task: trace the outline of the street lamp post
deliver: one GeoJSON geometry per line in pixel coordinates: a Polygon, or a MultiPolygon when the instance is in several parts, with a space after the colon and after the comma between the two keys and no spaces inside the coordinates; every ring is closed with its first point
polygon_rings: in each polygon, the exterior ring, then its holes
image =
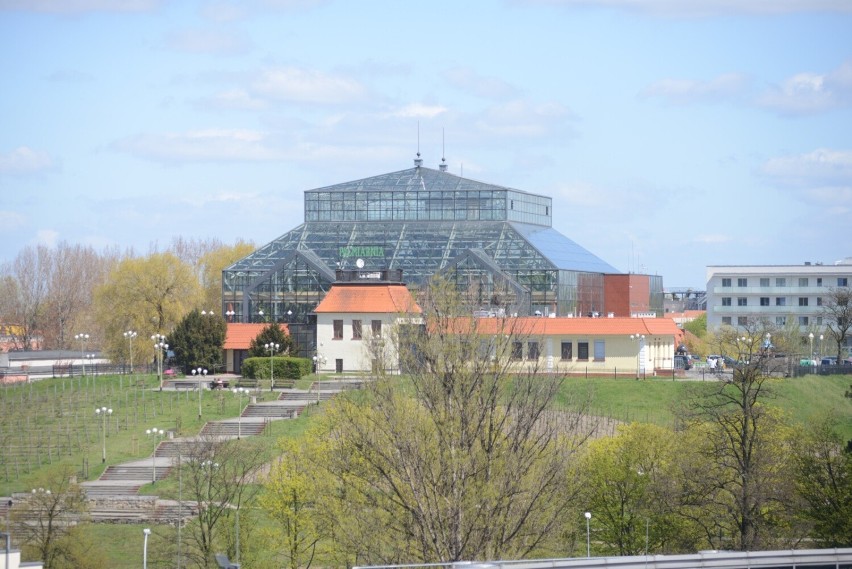
{"type": "Polygon", "coordinates": [[[81,356],[82,376],[86,376],[85,365],[85,358],[84,354],[85,350],[85,345],[90,336],[84,333],[79,333],[74,336],[75,339],[81,342],[81,356]]]}
{"type": "Polygon", "coordinates": [[[130,371],[131,375],[133,372],[133,339],[137,337],[137,332],[133,331],[127,331],[122,334],[129,342],[130,371]]]}
{"type": "Polygon", "coordinates": [[[206,381],[206,376],[209,370],[198,367],[200,368],[191,370],[192,375],[198,377],[200,381],[197,383],[198,395],[198,419],[200,420],[202,416],[202,392],[204,380],[201,380],[202,376],[206,381]]]}
{"type": "Polygon", "coordinates": [[[143,569],[147,569],[147,549],[148,537],[151,533],[151,530],[148,528],[144,528],[143,531],[143,569]]]}
{"type": "Polygon", "coordinates": [[[258,322],[263,322],[264,320],[264,312],[261,308],[257,313],[258,318],[258,322]]]}
{"type": "Polygon", "coordinates": [[[820,334],[819,339],[819,356],[822,357],[823,353],[822,347],[822,343],[824,338],[824,334],[820,334]]]}
{"type": "Polygon", "coordinates": [[[151,338],[154,342],[154,349],[156,350],[157,366],[159,389],[161,392],[163,388],[163,351],[168,349],[168,345],[165,341],[167,336],[158,333],[151,336],[151,338]]]}
{"type": "Polygon", "coordinates": [[[145,430],[146,434],[149,438],[153,438],[154,442],[154,449],[152,453],[152,484],[156,483],[156,464],[155,460],[156,456],[156,450],[158,442],[164,435],[164,430],[155,428],[145,430]]]}
{"type": "Polygon", "coordinates": [[[587,558],[590,558],[590,520],[592,516],[590,512],[586,511],[584,515],[586,520],[587,530],[587,558]]]}
{"type": "Polygon", "coordinates": [[[240,387],[238,388],[233,388],[233,393],[238,396],[239,400],[238,427],[238,441],[241,437],[241,425],[242,403],[242,396],[248,392],[247,388],[240,387]]]}
{"type": "Polygon", "coordinates": [[[102,463],[105,463],[106,459],[106,425],[107,417],[111,415],[113,412],[112,408],[103,407],[99,408],[95,408],[95,414],[101,418],[102,426],[102,439],[103,443],[102,450],[102,463]]]}
{"type": "Polygon", "coordinates": [[[229,322],[232,322],[235,315],[236,314],[235,311],[231,310],[227,310],[225,313],[226,317],[227,317],[229,322]]]}
{"type": "Polygon", "coordinates": [[[322,367],[326,361],[325,357],[318,352],[313,356],[314,372],[316,376],[317,392],[317,406],[320,402],[320,387],[321,385],[319,372],[322,367]]]}
{"type": "Polygon", "coordinates": [[[812,361],[814,357],[813,343],[814,339],[814,335],[811,331],[808,336],[810,343],[810,352],[809,357],[812,361]]]}
{"type": "MultiPolygon", "coordinates": [[[[92,383],[94,387],[94,383],[96,374],[96,369],[94,361],[95,357],[95,354],[90,353],[85,355],[85,359],[89,362],[89,367],[92,377],[92,383]]],[[[88,375],[87,377],[87,386],[88,384],[88,375]]]]}
{"type": "Polygon", "coordinates": [[[280,344],[276,343],[267,343],[263,346],[269,351],[270,357],[270,376],[271,380],[270,387],[270,391],[272,391],[274,386],[274,365],[273,354],[280,349],[280,344]]]}
{"type": "Polygon", "coordinates": [[[640,334],[631,334],[630,339],[637,342],[636,361],[636,379],[638,380],[640,376],[640,367],[641,369],[640,360],[642,344],[644,340],[645,336],[640,334]]]}

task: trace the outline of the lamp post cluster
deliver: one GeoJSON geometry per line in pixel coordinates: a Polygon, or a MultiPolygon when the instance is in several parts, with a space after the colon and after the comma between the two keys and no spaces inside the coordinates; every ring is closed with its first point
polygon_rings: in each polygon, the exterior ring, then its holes
{"type": "Polygon", "coordinates": [[[86,343],[90,337],[88,333],[79,333],[74,336],[75,340],[80,341],[81,345],[81,356],[82,376],[86,377],[85,364],[85,355],[84,355],[86,343]]]}
{"type": "Polygon", "coordinates": [[[129,351],[130,369],[130,373],[133,374],[133,339],[137,337],[137,332],[131,330],[123,332],[123,336],[129,341],[129,351]]]}
{"type": "MultiPolygon", "coordinates": [[[[202,397],[203,381],[201,381],[197,384],[198,396],[198,419],[200,420],[202,416],[202,397]]],[[[200,367],[191,370],[192,375],[199,378],[201,380],[201,378],[206,378],[208,370],[200,367]]]]}
{"type": "Polygon", "coordinates": [[[239,399],[238,420],[238,441],[241,437],[241,426],[242,404],[242,396],[248,394],[248,388],[239,387],[237,388],[233,388],[232,391],[239,399]]]}
{"type": "Polygon", "coordinates": [[[276,343],[265,343],[264,348],[269,352],[270,358],[270,391],[272,391],[274,387],[274,365],[273,354],[280,349],[280,344],[276,343]]]}
{"type": "Polygon", "coordinates": [[[168,345],[165,341],[167,336],[158,333],[151,336],[151,339],[154,343],[154,348],[156,353],[158,378],[159,382],[159,390],[162,391],[163,385],[163,351],[168,349],[168,345]]]}
{"type": "Polygon", "coordinates": [[[320,378],[319,373],[322,368],[326,362],[326,358],[321,354],[317,350],[317,353],[313,356],[314,372],[317,377],[317,403],[319,406],[320,400],[320,378]]]}
{"type": "Polygon", "coordinates": [[[159,440],[163,438],[164,434],[164,429],[151,428],[146,430],[146,435],[154,440],[154,450],[152,453],[152,484],[156,482],[156,464],[155,460],[156,456],[156,450],[159,440]]]}
{"type": "Polygon", "coordinates": [[[631,334],[630,339],[637,342],[636,363],[636,379],[639,379],[640,375],[640,367],[641,369],[640,360],[642,345],[643,341],[644,343],[645,335],[636,333],[638,334],[631,334]]]}
{"type": "Polygon", "coordinates": [[[97,416],[101,417],[102,427],[102,439],[103,443],[102,448],[102,463],[105,463],[106,459],[106,427],[107,417],[112,415],[113,409],[105,407],[95,408],[96,417],[97,416]]]}

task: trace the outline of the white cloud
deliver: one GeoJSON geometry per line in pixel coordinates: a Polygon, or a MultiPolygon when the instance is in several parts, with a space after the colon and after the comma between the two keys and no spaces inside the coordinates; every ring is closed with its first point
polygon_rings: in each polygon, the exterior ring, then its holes
{"type": "Polygon", "coordinates": [[[652,97],[659,97],[673,103],[682,104],[706,101],[726,100],[736,96],[742,92],[748,82],[745,76],[734,73],[730,73],[718,76],[708,81],[703,81],[683,79],[666,79],[658,81],[643,90],[642,95],[652,97]]]}
{"type": "Polygon", "coordinates": [[[809,114],[827,111],[852,106],[852,62],[848,61],[828,74],[820,74],[803,72],[790,77],[781,84],[771,88],[758,99],[758,105],[786,114],[809,114]]]}
{"type": "Polygon", "coordinates": [[[219,22],[231,22],[243,19],[246,15],[246,6],[233,1],[218,0],[220,1],[208,1],[202,7],[200,11],[201,16],[208,20],[219,22]]]}
{"type": "Polygon", "coordinates": [[[478,74],[473,70],[467,67],[456,67],[443,73],[444,78],[453,86],[465,92],[484,98],[500,100],[507,99],[516,96],[518,91],[515,87],[499,78],[482,76],[478,74]]]}
{"type": "Polygon", "coordinates": [[[762,15],[775,15],[808,12],[831,12],[848,13],[852,12],[852,4],[846,0],[524,0],[532,4],[551,4],[571,7],[592,8],[609,8],[666,17],[682,17],[689,18],[723,16],[729,16],[733,14],[762,15]]]}
{"type": "Polygon", "coordinates": [[[13,233],[15,232],[25,225],[27,218],[23,215],[17,212],[11,211],[4,211],[0,210],[0,232],[13,233]]]}
{"type": "Polygon", "coordinates": [[[163,0],[0,0],[0,10],[51,13],[76,14],[90,12],[145,12],[157,9],[161,4],[163,0]]]}
{"type": "Polygon", "coordinates": [[[208,107],[218,109],[260,110],[268,108],[267,102],[261,99],[254,97],[243,89],[236,88],[221,92],[207,99],[203,99],[198,103],[203,107],[208,107]]]}
{"type": "Polygon", "coordinates": [[[448,109],[444,106],[440,105],[428,105],[420,103],[412,103],[391,112],[385,115],[386,117],[401,118],[433,118],[446,113],[448,109]]]}
{"type": "Polygon", "coordinates": [[[720,234],[697,234],[692,239],[693,242],[705,244],[718,244],[731,242],[733,239],[730,235],[720,234]]]}
{"type": "Polygon", "coordinates": [[[256,94],[273,99],[305,103],[338,104],[362,100],[365,96],[365,88],[357,81],[344,77],[330,75],[317,71],[293,67],[266,70],[252,83],[251,90],[256,94]]]}
{"type": "Polygon", "coordinates": [[[166,38],[166,45],[172,49],[192,53],[198,53],[218,55],[234,55],[246,53],[250,47],[250,42],[244,35],[221,30],[207,29],[189,29],[169,33],[166,38]]]}
{"type": "Polygon", "coordinates": [[[852,210],[852,151],[842,151],[826,149],[818,149],[810,153],[769,159],[762,167],[762,173],[780,187],[786,188],[796,193],[801,200],[810,204],[819,204],[826,212],[844,214],[852,210]]]}
{"type": "Polygon", "coordinates": [[[280,151],[267,144],[265,134],[257,131],[233,129],[207,129],[176,133],[142,134],[125,138],[116,142],[112,145],[114,149],[152,160],[164,162],[252,161],[263,161],[280,159],[282,155],[280,151]]]}
{"type": "Polygon", "coordinates": [[[21,146],[7,154],[0,153],[0,174],[31,174],[46,171],[52,169],[54,165],[53,161],[46,152],[34,150],[26,146],[21,146]]]}
{"type": "Polygon", "coordinates": [[[52,248],[56,246],[59,241],[59,234],[57,231],[48,229],[44,229],[37,231],[35,238],[33,240],[34,244],[46,246],[52,248]]]}
{"type": "Polygon", "coordinates": [[[550,134],[564,126],[567,121],[573,117],[570,111],[562,105],[554,102],[535,105],[521,100],[517,100],[508,103],[491,107],[479,118],[475,122],[478,129],[485,134],[514,137],[538,137],[550,134]]]}

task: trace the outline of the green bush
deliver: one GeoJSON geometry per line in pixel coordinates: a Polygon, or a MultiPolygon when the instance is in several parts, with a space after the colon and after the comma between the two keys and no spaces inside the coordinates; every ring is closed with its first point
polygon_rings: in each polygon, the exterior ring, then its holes
{"type": "Polygon", "coordinates": [[[312,361],[307,358],[285,357],[252,357],[243,361],[241,372],[244,377],[252,379],[268,379],[270,376],[270,364],[273,368],[275,379],[288,379],[297,380],[306,375],[312,373],[312,361]]]}

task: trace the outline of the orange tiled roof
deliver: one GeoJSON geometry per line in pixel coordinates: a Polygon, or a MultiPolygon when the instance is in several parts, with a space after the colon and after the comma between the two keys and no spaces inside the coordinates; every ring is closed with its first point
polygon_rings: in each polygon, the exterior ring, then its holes
{"type": "MultiPolygon", "coordinates": [[[[268,325],[263,323],[230,323],[227,325],[226,338],[223,348],[227,350],[243,350],[249,348],[251,340],[257,337],[260,332],[268,325]]],[[[288,326],[285,324],[279,324],[286,334],[289,334],[288,326]]]]}
{"type": "Polygon", "coordinates": [[[508,329],[514,332],[544,336],[559,335],[576,335],[621,336],[633,334],[664,336],[677,336],[678,328],[670,318],[630,318],[626,317],[608,318],[573,318],[519,317],[506,319],[496,318],[482,318],[477,321],[478,331],[486,333],[505,333],[508,329]]]}
{"type": "Polygon", "coordinates": [[[413,312],[420,313],[421,310],[404,284],[384,284],[382,285],[334,285],[317,307],[315,312],[320,313],[390,313],[413,312]]]}

